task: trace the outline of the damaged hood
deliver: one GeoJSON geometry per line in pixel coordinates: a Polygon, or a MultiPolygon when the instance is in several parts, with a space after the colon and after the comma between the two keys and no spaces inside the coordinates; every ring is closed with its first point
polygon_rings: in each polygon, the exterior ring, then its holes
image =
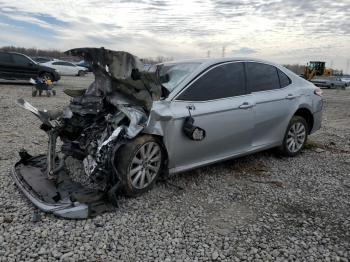
{"type": "Polygon", "coordinates": [[[77,48],[64,52],[69,55],[78,56],[91,63],[93,72],[95,76],[95,80],[86,91],[86,95],[103,96],[110,96],[112,93],[114,97],[120,98],[116,102],[119,104],[128,104],[143,105],[148,112],[152,106],[153,101],[160,99],[162,94],[162,87],[158,75],[157,67],[152,67],[145,72],[143,64],[139,58],[127,52],[121,51],[114,51],[103,48],[77,48]]]}

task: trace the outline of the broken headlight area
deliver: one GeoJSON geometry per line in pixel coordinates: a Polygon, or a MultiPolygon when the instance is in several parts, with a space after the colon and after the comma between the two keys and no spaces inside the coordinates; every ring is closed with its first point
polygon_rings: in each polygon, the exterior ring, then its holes
{"type": "Polygon", "coordinates": [[[122,145],[142,132],[148,120],[148,112],[153,101],[160,98],[161,92],[161,87],[154,72],[143,73],[138,59],[130,54],[123,52],[117,52],[104,49],[87,48],[70,51],[82,56],[87,60],[92,62],[95,80],[86,91],[68,92],[72,97],[71,103],[61,112],[40,111],[21,98],[17,102],[20,106],[30,111],[39,118],[42,123],[40,128],[48,134],[48,147],[47,154],[33,157],[25,151],[20,152],[21,159],[14,167],[13,176],[16,183],[25,194],[36,206],[45,211],[50,212],[62,217],[73,218],[85,218],[106,210],[110,207],[110,202],[116,203],[116,195],[119,189],[120,180],[115,164],[117,151],[122,145]],[[58,138],[61,142],[60,153],[57,153],[56,144],[58,138]]]}

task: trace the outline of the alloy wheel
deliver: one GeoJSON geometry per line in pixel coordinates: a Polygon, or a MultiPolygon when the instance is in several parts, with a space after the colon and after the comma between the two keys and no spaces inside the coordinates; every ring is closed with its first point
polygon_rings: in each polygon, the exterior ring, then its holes
{"type": "Polygon", "coordinates": [[[306,131],[305,127],[302,123],[298,122],[297,122],[292,125],[291,126],[288,132],[286,143],[287,141],[287,144],[288,150],[293,153],[297,152],[303,147],[306,137],[306,131]]]}
{"type": "Polygon", "coordinates": [[[134,188],[139,189],[143,189],[150,185],[153,181],[157,175],[159,171],[161,166],[162,156],[162,152],[160,147],[157,143],[153,142],[147,142],[140,147],[136,152],[133,158],[129,167],[128,175],[131,181],[134,188]]]}

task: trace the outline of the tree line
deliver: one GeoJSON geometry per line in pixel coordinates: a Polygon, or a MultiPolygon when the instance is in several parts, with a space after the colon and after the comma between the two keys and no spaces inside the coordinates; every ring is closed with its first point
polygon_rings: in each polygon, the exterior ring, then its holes
{"type": "MultiPolygon", "coordinates": [[[[0,50],[10,52],[15,52],[24,54],[31,57],[46,57],[60,59],[73,60],[77,60],[77,58],[69,57],[59,50],[53,49],[47,49],[49,50],[34,48],[28,48],[12,46],[3,46],[5,47],[0,47],[0,50]]],[[[154,58],[152,57],[141,58],[142,62],[146,64],[154,64],[171,61],[175,59],[172,57],[158,56],[154,58]]],[[[299,75],[303,73],[304,73],[305,66],[303,65],[295,64],[287,65],[289,64],[285,65],[284,66],[299,75]]]]}
{"type": "Polygon", "coordinates": [[[48,50],[33,48],[29,48],[10,46],[3,46],[5,47],[1,47],[0,50],[8,52],[15,52],[24,54],[31,57],[46,57],[55,58],[59,59],[67,55],[64,54],[64,53],[58,50],[52,49],[48,50]]]}

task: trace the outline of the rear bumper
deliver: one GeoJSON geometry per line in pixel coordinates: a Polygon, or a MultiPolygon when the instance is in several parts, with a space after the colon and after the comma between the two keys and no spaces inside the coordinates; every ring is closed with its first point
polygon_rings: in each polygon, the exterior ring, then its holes
{"type": "Polygon", "coordinates": [[[310,134],[314,133],[315,132],[321,128],[322,118],[322,110],[319,111],[314,113],[313,112],[313,117],[314,121],[312,131],[311,129],[310,134]]]}
{"type": "Polygon", "coordinates": [[[59,217],[73,219],[84,219],[89,217],[90,213],[89,207],[87,204],[76,202],[71,202],[69,199],[65,202],[52,204],[53,203],[48,203],[42,200],[25,180],[14,166],[11,173],[13,179],[17,186],[22,192],[36,207],[45,212],[52,213],[59,217]]]}

